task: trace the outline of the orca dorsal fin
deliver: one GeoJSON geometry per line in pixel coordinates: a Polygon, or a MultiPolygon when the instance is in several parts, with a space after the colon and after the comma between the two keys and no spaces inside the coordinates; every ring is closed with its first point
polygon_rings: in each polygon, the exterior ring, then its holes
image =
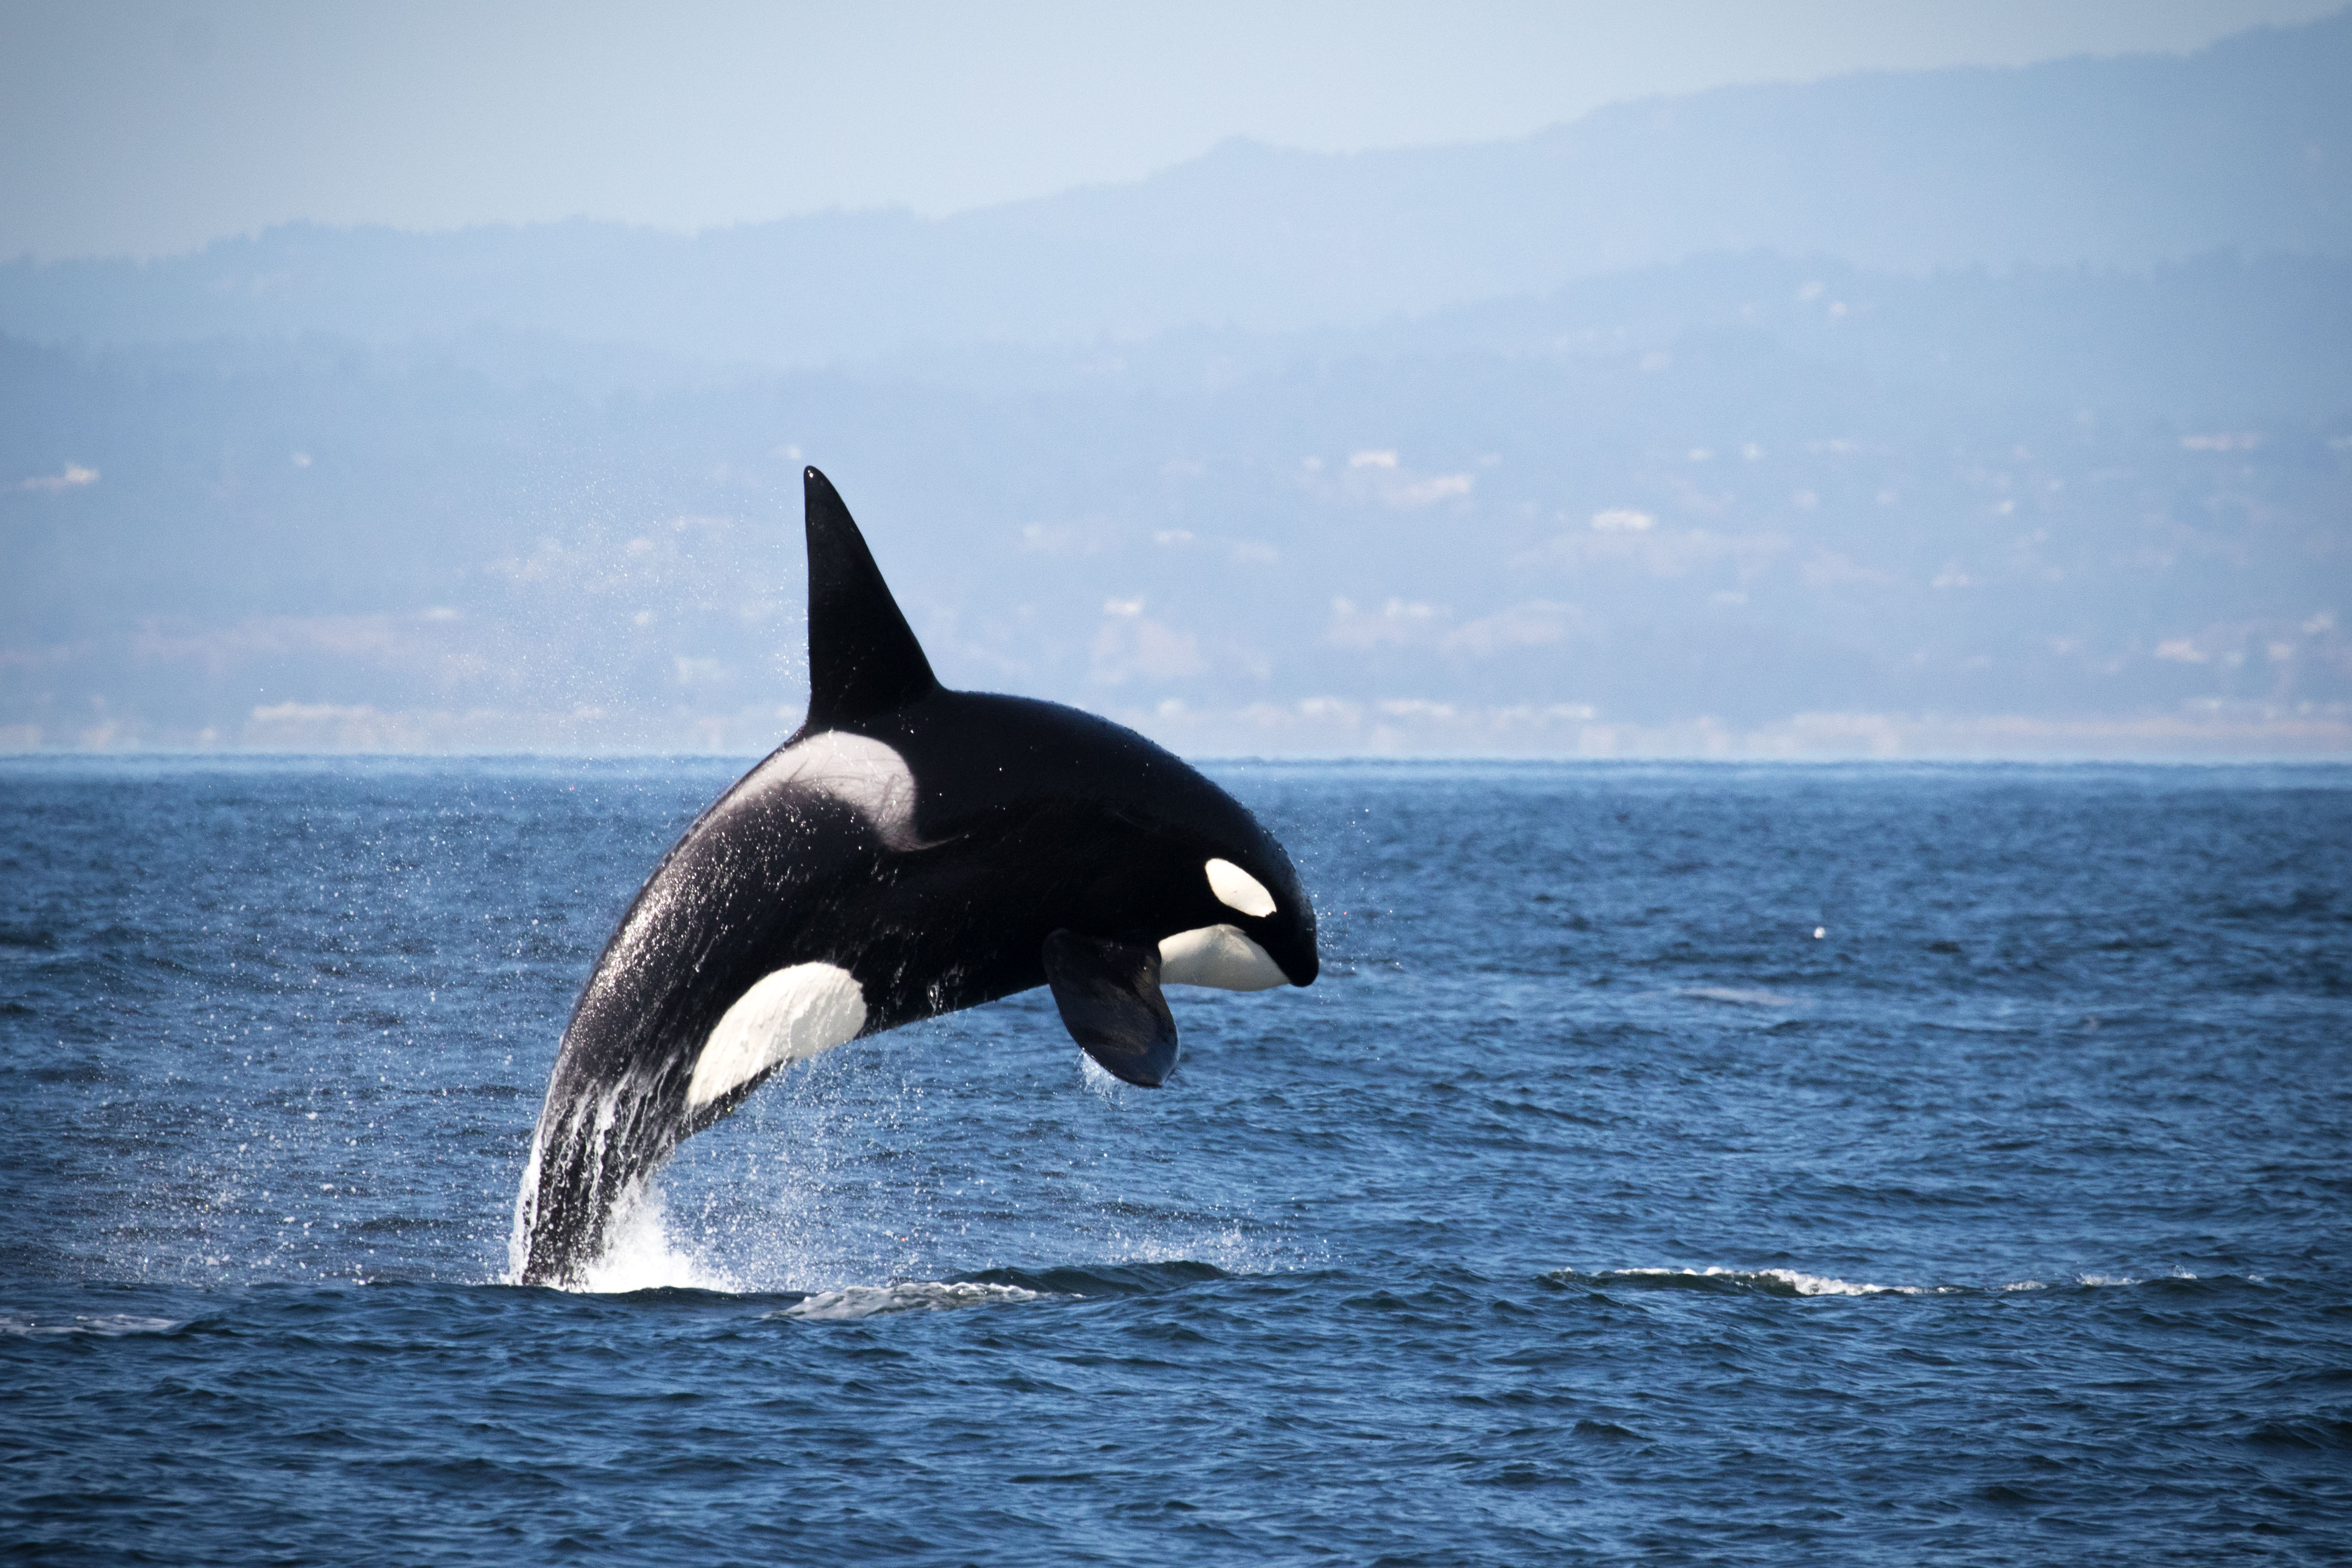
{"type": "Polygon", "coordinates": [[[929,662],[879,571],[854,520],[832,484],[812,465],[804,470],[805,521],[809,574],[808,644],[811,691],[806,729],[823,729],[848,720],[887,712],[930,693],[938,685],[929,662]]]}

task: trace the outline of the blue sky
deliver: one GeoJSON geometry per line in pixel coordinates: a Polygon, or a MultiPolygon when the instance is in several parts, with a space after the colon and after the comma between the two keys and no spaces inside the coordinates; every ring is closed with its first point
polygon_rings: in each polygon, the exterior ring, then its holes
{"type": "Polygon", "coordinates": [[[1023,5],[794,5],[101,4],[68,7],[8,0],[0,22],[0,256],[163,255],[290,219],[429,228],[588,215],[688,230],[840,206],[904,205],[931,214],[1141,175],[1239,134],[1328,152],[1520,135],[1614,100],[1742,81],[1802,80],[1855,69],[2021,63],[2074,54],[2188,49],[2252,25],[2305,20],[2337,8],[2337,0],[2001,0],[1894,5],[1883,0],[1665,0],[1654,4],[1023,5]]]}

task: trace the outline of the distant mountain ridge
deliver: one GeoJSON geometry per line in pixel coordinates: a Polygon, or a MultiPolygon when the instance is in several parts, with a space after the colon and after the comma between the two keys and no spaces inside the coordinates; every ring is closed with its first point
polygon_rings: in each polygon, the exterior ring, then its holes
{"type": "Polygon", "coordinates": [[[78,349],[0,342],[0,746],[768,746],[797,718],[799,468],[816,460],[845,486],[944,677],[1080,703],[1190,750],[1960,750],[2351,751],[2352,260],[2218,257],[2137,274],[2076,267],[1908,276],[1758,255],[1699,259],[1376,326],[1284,335],[1199,329],[1093,350],[990,346],[851,370],[703,372],[555,339],[489,332],[379,348],[330,336],[78,349]]]}
{"type": "Polygon", "coordinates": [[[1327,157],[1236,142],[1154,177],[930,221],[898,213],[828,214],[685,237],[590,221],[431,235],[292,225],[173,259],[0,265],[0,747],[768,747],[797,720],[799,470],[814,460],[843,484],[944,678],[1077,702],[1191,752],[2352,754],[2352,12],[2305,27],[2245,34],[2198,54],[1843,78],[1623,105],[1514,142],[1327,157]]]}
{"type": "Polygon", "coordinates": [[[1727,250],[1817,254],[1881,269],[2078,264],[2137,268],[2214,251],[2352,255],[2352,11],[2299,27],[2255,29],[2191,55],[2071,59],[2031,67],[1854,75],[1802,86],[1749,86],[1615,106],[1517,141],[1349,154],[1300,153],[1239,141],[1151,177],[928,221],[898,212],[824,214],[686,236],[590,221],[425,235],[293,225],[152,263],[104,260],[0,264],[0,331],[43,340],[129,341],[327,330],[380,342],[488,324],[774,368],[853,361],[922,344],[1064,342],[1145,335],[1201,322],[1263,331],[1351,325],[1495,297],[1544,293],[1576,278],[1727,250]]]}

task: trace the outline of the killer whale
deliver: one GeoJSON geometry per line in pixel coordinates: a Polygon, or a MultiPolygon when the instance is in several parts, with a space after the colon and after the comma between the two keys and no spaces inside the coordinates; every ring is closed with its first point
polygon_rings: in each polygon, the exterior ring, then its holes
{"type": "Polygon", "coordinates": [[[514,1273],[525,1284],[577,1283],[604,1250],[609,1222],[685,1138],[718,1122],[778,1069],[854,1039],[1046,985],[1070,1033],[1091,1058],[1126,1082],[1158,1087],[1176,1064],[1181,1040],[1161,986],[1185,983],[1243,990],[1312,983],[1318,972],[1314,915],[1286,852],[1243,806],[1178,758],[1126,727],[1061,704],[942,687],[834,486],[814,466],[804,470],[810,698],[802,727],[705,810],[654,870],[614,930],[575,1004],[551,1075],[516,1207],[514,1273]]]}

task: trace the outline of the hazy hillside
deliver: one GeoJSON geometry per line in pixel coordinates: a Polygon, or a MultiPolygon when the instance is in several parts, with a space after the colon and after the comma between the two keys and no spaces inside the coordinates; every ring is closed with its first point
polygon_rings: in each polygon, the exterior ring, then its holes
{"type": "Polygon", "coordinates": [[[1206,324],[1265,330],[1357,324],[1482,298],[1543,293],[1575,279],[1719,252],[1818,254],[1879,269],[2079,264],[2137,268],[2217,251],[2352,255],[2352,13],[2302,27],[2246,33],[2192,56],[2071,60],[2021,69],[1865,75],[1801,87],[1751,87],[1620,106],[1516,142],[1326,157],[1236,142],[1153,178],[929,222],[899,214],[831,214],[683,237],[587,222],[426,235],[289,226],[152,264],[96,261],[0,265],[0,329],[24,337],[119,341],[322,330],[376,342],[494,327],[644,346],[696,359],[806,366],[930,343],[1086,340],[1206,324]]]}
{"type": "Polygon", "coordinates": [[[766,746],[798,718],[800,465],[821,463],[846,493],[947,679],[1079,701],[1195,750],[2281,752],[2352,747],[2352,12],[2305,28],[2249,33],[2197,54],[1834,79],[1626,105],[1517,142],[1326,157],[1237,143],[1150,179],[936,221],[835,214],[685,238],[590,223],[422,235],[293,226],[166,261],[0,265],[0,745],[766,746]]]}
{"type": "Polygon", "coordinates": [[[0,517],[10,568],[1,590],[0,724],[16,743],[763,746],[791,727],[799,706],[798,465],[816,460],[841,483],[948,679],[1079,700],[1196,749],[2292,749],[2345,745],[2352,649],[2343,633],[2352,499],[2352,262],[2208,260],[2135,273],[2060,268],[1914,277],[1755,255],[1705,258],[1365,328],[1281,335],[1198,329],[1111,345],[910,351],[857,371],[740,373],[505,331],[379,348],[332,337],[89,350],[0,343],[0,517]]]}

